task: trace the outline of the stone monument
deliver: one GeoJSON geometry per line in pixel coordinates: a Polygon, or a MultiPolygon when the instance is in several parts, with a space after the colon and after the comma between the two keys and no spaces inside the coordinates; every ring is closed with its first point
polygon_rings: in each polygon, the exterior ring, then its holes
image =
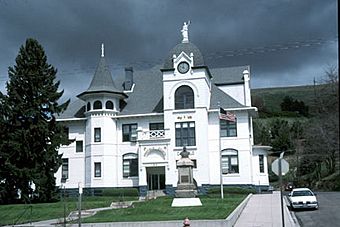
{"type": "Polygon", "coordinates": [[[183,147],[183,151],[180,153],[181,157],[179,161],[177,163],[178,175],[178,179],[177,188],[175,191],[175,197],[172,203],[172,206],[181,206],[179,207],[186,206],[201,206],[202,204],[199,198],[195,198],[197,193],[193,178],[193,171],[194,163],[189,157],[189,153],[186,149],[186,147],[183,147]]]}
{"type": "Polygon", "coordinates": [[[177,162],[178,176],[177,190],[175,192],[175,196],[178,198],[192,198],[196,197],[196,192],[195,190],[196,188],[194,184],[193,177],[193,171],[194,163],[189,157],[189,153],[186,149],[186,147],[184,147],[182,152],[180,153],[181,157],[181,159],[177,162]]]}

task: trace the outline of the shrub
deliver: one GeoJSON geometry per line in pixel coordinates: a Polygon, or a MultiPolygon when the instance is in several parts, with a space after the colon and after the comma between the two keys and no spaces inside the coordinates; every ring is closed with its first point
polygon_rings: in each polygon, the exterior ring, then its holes
{"type": "Polygon", "coordinates": [[[127,196],[138,197],[138,190],[135,188],[107,188],[102,190],[102,196],[109,196],[118,197],[127,196]]]}
{"type": "MultiPolygon", "coordinates": [[[[223,193],[228,194],[248,194],[252,193],[255,194],[256,192],[257,191],[253,188],[239,187],[224,187],[223,192],[223,193]]],[[[208,190],[208,195],[215,194],[219,194],[220,192],[220,188],[218,187],[213,187],[208,190]]]]}

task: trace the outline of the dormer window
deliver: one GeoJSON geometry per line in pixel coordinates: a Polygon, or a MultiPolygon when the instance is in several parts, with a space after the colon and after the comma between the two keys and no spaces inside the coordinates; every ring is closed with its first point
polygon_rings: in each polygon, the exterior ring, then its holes
{"type": "Polygon", "coordinates": [[[94,110],[98,109],[102,109],[102,105],[101,101],[98,100],[94,102],[93,107],[94,110]]]}
{"type": "Polygon", "coordinates": [[[178,88],[175,93],[175,109],[193,109],[194,107],[194,93],[192,89],[188,86],[185,85],[178,88]]]}
{"type": "Polygon", "coordinates": [[[106,110],[107,109],[109,109],[113,110],[114,108],[113,102],[111,101],[107,101],[105,105],[106,110]]]}

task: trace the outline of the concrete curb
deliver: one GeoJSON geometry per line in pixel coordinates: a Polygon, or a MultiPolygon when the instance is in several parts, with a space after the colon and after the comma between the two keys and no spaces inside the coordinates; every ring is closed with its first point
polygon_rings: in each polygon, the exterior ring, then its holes
{"type": "Polygon", "coordinates": [[[287,204],[288,204],[288,201],[286,195],[284,198],[285,213],[288,218],[291,225],[292,226],[296,227],[300,227],[300,225],[296,217],[294,212],[290,211],[287,204]]]}
{"type": "Polygon", "coordinates": [[[227,225],[230,226],[234,226],[234,225],[238,219],[242,212],[244,208],[247,204],[249,200],[252,196],[254,194],[250,193],[242,202],[226,219],[227,225]]]}

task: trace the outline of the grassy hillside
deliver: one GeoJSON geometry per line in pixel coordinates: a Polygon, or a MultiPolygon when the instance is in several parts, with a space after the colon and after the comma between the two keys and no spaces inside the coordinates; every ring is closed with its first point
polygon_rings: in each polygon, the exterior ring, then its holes
{"type": "MultiPolygon", "coordinates": [[[[281,104],[285,96],[289,96],[297,100],[302,101],[309,107],[313,106],[313,102],[315,91],[319,90],[321,85],[315,86],[310,85],[308,86],[283,87],[272,88],[268,88],[252,89],[251,92],[252,98],[253,100],[258,99],[262,100],[262,102],[267,111],[272,112],[281,112],[280,104],[281,104]]],[[[257,106],[256,105],[253,101],[253,105],[257,106]]]]}

